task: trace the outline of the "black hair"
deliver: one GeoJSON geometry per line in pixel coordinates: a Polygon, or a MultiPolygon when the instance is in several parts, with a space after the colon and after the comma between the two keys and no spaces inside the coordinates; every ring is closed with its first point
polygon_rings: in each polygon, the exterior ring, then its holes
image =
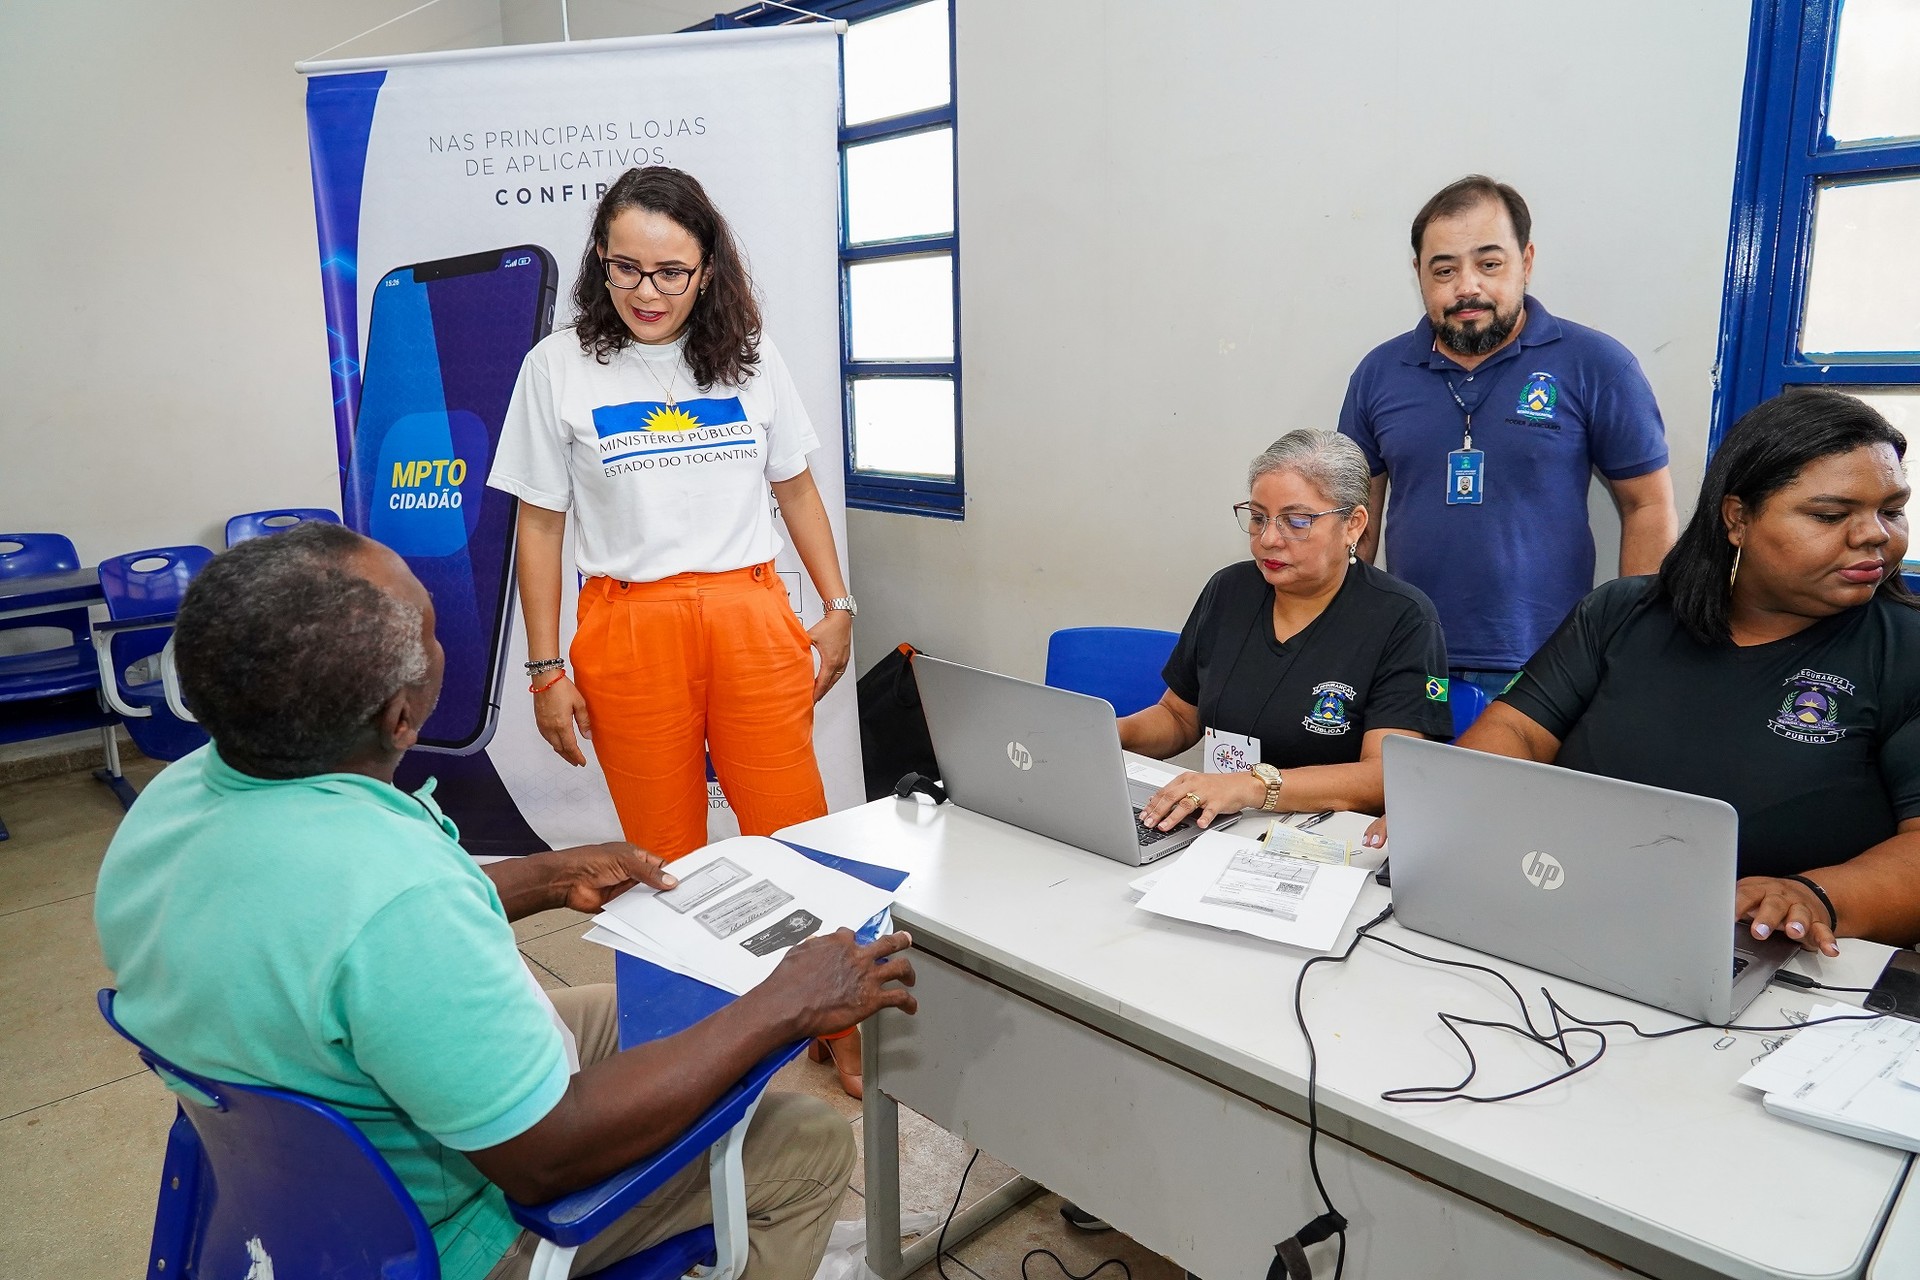
{"type": "MultiPolygon", "coordinates": [[[[1687,630],[1705,644],[1729,641],[1730,576],[1736,559],[1721,510],[1727,497],[1737,497],[1749,511],[1758,511],[1768,499],[1792,483],[1811,462],[1883,443],[1904,458],[1906,438],[1872,408],[1854,396],[1822,389],[1794,389],[1754,407],[1740,418],[1723,439],[1706,470],[1693,515],[1659,568],[1655,598],[1664,598],[1687,630]]],[[[1879,595],[1911,607],[1920,606],[1895,567],[1879,587],[1879,595]]]]}
{"type": "Polygon", "coordinates": [[[1527,204],[1515,188],[1484,175],[1472,174],[1457,180],[1433,195],[1416,214],[1411,227],[1411,243],[1416,262],[1421,256],[1425,230],[1433,219],[1454,216],[1487,201],[1504,205],[1517,238],[1518,248],[1522,250],[1531,242],[1531,216],[1527,204]]]}
{"type": "Polygon", "coordinates": [[[397,692],[426,678],[428,659],[421,635],[422,611],[395,598],[359,574],[347,561],[375,544],[340,525],[315,521],[243,543],[213,559],[191,584],[179,612],[172,643],[184,699],[227,763],[244,772],[266,778],[297,778],[333,771],[372,741],[374,717],[397,692]]]}
{"type": "Polygon", "coordinates": [[[583,350],[603,364],[634,340],[611,296],[603,262],[611,220],[632,207],[662,214],[687,231],[699,243],[702,256],[699,288],[685,330],[684,360],[701,388],[742,385],[757,364],[762,319],[742,253],[731,228],[695,177],[662,165],[629,169],[608,188],[597,207],[572,294],[579,318],[574,325],[583,350]]]}

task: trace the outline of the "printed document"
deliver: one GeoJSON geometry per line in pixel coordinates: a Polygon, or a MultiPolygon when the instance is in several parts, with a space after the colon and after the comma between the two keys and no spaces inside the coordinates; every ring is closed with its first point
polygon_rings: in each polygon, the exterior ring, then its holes
{"type": "Polygon", "coordinates": [[[1331,951],[1369,873],[1358,867],[1313,861],[1263,847],[1259,841],[1225,832],[1209,830],[1184,851],[1179,861],[1154,877],[1138,904],[1141,909],[1165,916],[1214,926],[1320,952],[1331,951]]]}
{"type": "Polygon", "coordinates": [[[1920,1089],[1902,1079],[1903,1071],[1920,1041],[1920,1023],[1894,1017],[1864,1018],[1862,1009],[1836,1004],[1814,1007],[1810,1018],[1842,1017],[1850,1020],[1806,1027],[1748,1071],[1739,1082],[1765,1091],[1764,1106],[1772,1113],[1835,1132],[1910,1151],[1920,1151],[1920,1089]]]}
{"type": "Polygon", "coordinates": [[[607,904],[589,937],[737,994],[747,991],[771,973],[787,950],[804,939],[844,927],[855,930],[892,905],[892,893],[815,862],[776,841],[762,837],[738,837],[706,847],[670,864],[679,885],[664,893],[640,885],[607,904]]]}

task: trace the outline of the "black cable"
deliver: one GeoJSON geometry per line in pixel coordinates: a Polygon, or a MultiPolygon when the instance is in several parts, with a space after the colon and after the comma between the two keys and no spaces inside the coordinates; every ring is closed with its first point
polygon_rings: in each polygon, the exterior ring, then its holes
{"type": "Polygon", "coordinates": [[[1338,1280],[1343,1273],[1346,1242],[1345,1220],[1334,1207],[1325,1186],[1317,1161],[1317,1140],[1319,1133],[1317,1110],[1317,1051],[1304,1016],[1303,993],[1307,975],[1314,966],[1321,963],[1340,964],[1349,959],[1367,933],[1390,917],[1393,909],[1390,904],[1371,920],[1357,929],[1354,937],[1345,950],[1337,955],[1316,956],[1306,962],[1297,976],[1294,997],[1294,1014],[1308,1051],[1308,1069],[1306,1097],[1308,1118],[1308,1150],[1310,1173],[1325,1212],[1308,1229],[1319,1223],[1329,1227],[1339,1241],[1334,1278],[1338,1280]]]}
{"type": "Polygon", "coordinates": [[[1550,1034],[1535,1025],[1532,1011],[1516,987],[1501,973],[1485,965],[1433,956],[1363,931],[1356,933],[1355,946],[1362,939],[1433,964],[1484,973],[1496,979],[1513,997],[1525,1026],[1437,1011],[1437,1016],[1467,1054],[1468,1071],[1457,1084],[1408,1087],[1384,1091],[1379,1095],[1383,1101],[1413,1104],[1458,1101],[1489,1103],[1513,1100],[1546,1089],[1594,1066],[1604,1054],[1609,1043],[1602,1027],[1621,1027],[1642,1039],[1656,1039],[1703,1030],[1767,1033],[1786,1032],[1831,1022],[1873,1020],[1878,1014],[1837,1015],[1779,1026],[1723,1025],[1694,1020],[1671,1028],[1647,1032],[1628,1019],[1586,1020],[1566,1009],[1545,986],[1540,989],[1553,1023],[1550,1034]],[[1526,1087],[1496,1095],[1477,1095],[1464,1092],[1478,1074],[1477,1056],[1460,1028],[1474,1026],[1505,1031],[1554,1052],[1566,1065],[1566,1069],[1526,1087]],[[1577,1061],[1568,1043],[1569,1035],[1591,1035],[1595,1042],[1591,1055],[1577,1061]]]}
{"type": "Polygon", "coordinates": [[[1030,1280],[1027,1269],[1029,1261],[1036,1257],[1043,1256],[1051,1259],[1068,1280],[1090,1280],[1108,1266],[1118,1266],[1126,1280],[1132,1280],[1130,1268],[1123,1259],[1116,1257],[1105,1259],[1083,1275],[1072,1272],[1058,1255],[1046,1248],[1036,1248],[1023,1255],[1020,1263],[1022,1280],[1030,1280]]]}
{"type": "Polygon", "coordinates": [[[935,1260],[937,1272],[942,1280],[949,1280],[943,1268],[946,1255],[945,1242],[948,1229],[957,1213],[964,1191],[965,1183],[981,1151],[976,1147],[963,1172],[952,1205],[942,1224],[937,1240],[935,1260]]]}
{"type": "Polygon", "coordinates": [[[1871,994],[1876,988],[1866,988],[1835,986],[1824,984],[1804,975],[1782,968],[1773,975],[1771,980],[1801,989],[1864,994],[1871,994]]]}

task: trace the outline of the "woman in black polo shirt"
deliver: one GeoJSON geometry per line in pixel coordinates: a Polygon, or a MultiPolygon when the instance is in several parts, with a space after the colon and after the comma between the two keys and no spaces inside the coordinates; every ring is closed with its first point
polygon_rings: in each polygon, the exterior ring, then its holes
{"type": "Polygon", "coordinates": [[[1245,808],[1378,811],[1382,802],[1381,745],[1388,734],[1450,737],[1444,640],[1433,606],[1420,591],[1356,559],[1353,550],[1368,522],[1369,465],[1356,445],[1336,432],[1302,429],[1277,440],[1249,467],[1249,500],[1233,508],[1251,539],[1252,556],[1215,574],[1200,596],[1163,673],[1169,691],[1158,704],[1119,720],[1121,742],[1129,750],[1163,759],[1184,751],[1215,730],[1214,772],[1182,774],[1145,805],[1142,820],[1165,828],[1196,814],[1198,826],[1245,808]]]}
{"type": "Polygon", "coordinates": [[[1739,419],[1711,460],[1693,518],[1655,577],[1619,579],[1595,590],[1528,664],[1515,683],[1461,739],[1462,746],[1723,799],[1740,815],[1736,912],[1762,938],[1779,928],[1809,949],[1837,955],[1836,936],[1858,936],[1901,945],[1920,939],[1920,608],[1899,577],[1908,542],[1904,438],[1857,398],[1827,391],[1802,391],[1767,401],[1739,419]]]}

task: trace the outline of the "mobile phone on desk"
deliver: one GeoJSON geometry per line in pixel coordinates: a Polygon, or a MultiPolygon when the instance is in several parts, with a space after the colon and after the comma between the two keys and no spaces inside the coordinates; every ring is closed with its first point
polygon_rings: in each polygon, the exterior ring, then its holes
{"type": "Polygon", "coordinates": [[[1920,1021],[1920,954],[1909,948],[1893,951],[1885,968],[1863,1002],[1868,1010],[1920,1021]]]}
{"type": "Polygon", "coordinates": [[[516,503],[512,495],[485,487],[511,394],[526,352],[550,330],[556,287],[555,260],[538,245],[522,245],[394,268],[373,288],[366,355],[344,494],[348,525],[395,550],[432,596],[446,662],[441,701],[422,726],[420,745],[458,755],[484,748],[495,728],[511,599],[516,503]]]}

